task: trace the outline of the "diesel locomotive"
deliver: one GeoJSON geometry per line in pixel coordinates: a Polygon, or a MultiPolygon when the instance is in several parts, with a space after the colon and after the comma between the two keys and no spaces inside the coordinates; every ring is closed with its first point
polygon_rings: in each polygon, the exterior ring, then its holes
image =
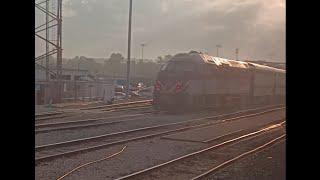
{"type": "Polygon", "coordinates": [[[226,59],[212,56],[198,52],[192,51],[188,53],[181,53],[174,56],[165,64],[161,68],[157,76],[154,87],[153,98],[153,106],[155,109],[166,110],[189,109],[198,109],[210,107],[222,108],[233,107],[246,107],[251,105],[276,104],[284,103],[285,99],[285,79],[286,71],[284,70],[248,62],[226,59]]]}

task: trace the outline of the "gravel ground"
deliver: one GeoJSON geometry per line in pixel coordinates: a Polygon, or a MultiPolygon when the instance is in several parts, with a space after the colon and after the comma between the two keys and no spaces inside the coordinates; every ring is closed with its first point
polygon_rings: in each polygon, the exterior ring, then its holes
{"type": "Polygon", "coordinates": [[[70,112],[72,115],[60,118],[47,119],[45,120],[35,121],[36,124],[62,122],[78,120],[83,119],[102,118],[104,117],[117,116],[125,114],[139,113],[144,112],[150,112],[153,110],[150,108],[146,108],[148,109],[136,110],[134,112],[130,111],[112,111],[112,112],[97,110],[81,110],[74,112],[70,112]]]}
{"type": "Polygon", "coordinates": [[[246,118],[241,119],[234,121],[227,122],[204,127],[190,130],[168,136],[171,139],[178,139],[196,141],[204,141],[219,137],[222,134],[227,134],[231,132],[236,132],[240,130],[244,130],[254,128],[258,126],[263,126],[267,124],[284,118],[285,116],[285,111],[278,111],[274,112],[268,113],[268,116],[263,115],[257,116],[246,118]]]}
{"type": "MultiPolygon", "coordinates": [[[[107,105],[102,102],[103,101],[98,100],[96,101],[92,101],[76,102],[63,103],[57,104],[53,104],[53,108],[54,107],[58,109],[68,109],[85,108],[98,106],[107,105]]],[[[124,99],[122,100],[115,100],[113,104],[125,103],[126,102],[131,102],[145,100],[150,100],[150,98],[146,98],[140,97],[142,98],[137,97],[139,98],[132,98],[128,100],[124,99]]]]}
{"type": "Polygon", "coordinates": [[[144,114],[135,114],[127,116],[128,115],[124,116],[105,118],[101,118],[89,119],[73,121],[68,122],[64,123],[55,123],[51,125],[47,126],[39,126],[35,127],[35,131],[36,135],[38,135],[42,133],[51,133],[55,131],[72,130],[76,130],[85,129],[91,127],[107,126],[112,124],[123,123],[130,121],[134,121],[145,118],[151,115],[152,114],[146,113],[144,114]]]}
{"type": "MultiPolygon", "coordinates": [[[[55,154],[62,152],[65,152],[83,148],[90,147],[103,144],[111,143],[116,141],[120,141],[125,139],[129,139],[134,137],[143,136],[143,135],[157,133],[178,128],[184,127],[186,125],[180,125],[176,126],[156,129],[154,130],[149,130],[130,133],[124,135],[112,136],[106,138],[100,139],[94,141],[90,141],[69,145],[63,147],[51,148],[47,150],[43,150],[39,151],[36,152],[36,157],[38,158],[44,156],[55,154]]],[[[268,116],[259,116],[258,120],[265,123],[266,119],[269,123],[271,119],[271,121],[278,116],[283,116],[283,112],[279,111],[281,112],[276,112],[268,113],[268,116]]],[[[244,121],[248,121],[251,119],[252,122],[257,121],[257,117],[255,120],[252,116],[252,118],[244,119],[241,121],[236,121],[231,123],[240,124],[238,123],[244,121]]],[[[190,124],[207,122],[209,120],[200,120],[202,121],[197,121],[190,124]]],[[[258,123],[254,123],[258,125],[260,124],[258,123]]],[[[199,134],[198,136],[202,135],[198,133],[199,134]]],[[[185,136],[188,137],[188,135],[185,136]]],[[[211,139],[210,136],[209,139],[211,139]]]]}
{"type": "Polygon", "coordinates": [[[262,151],[249,156],[248,157],[233,164],[225,168],[220,170],[216,173],[206,179],[215,180],[221,179],[232,180],[258,180],[256,179],[263,180],[286,180],[286,142],[285,140],[275,144],[269,148],[262,151]]]}
{"type": "MultiPolygon", "coordinates": [[[[36,134],[35,139],[36,146],[54,143],[83,138],[94,136],[122,131],[151,126],[161,125],[170,123],[181,122],[195,118],[218,115],[218,113],[213,113],[209,114],[202,114],[182,115],[178,116],[170,115],[163,115],[150,117],[150,116],[139,118],[137,120],[120,123],[105,125],[107,126],[92,127],[81,129],[66,130],[49,132],[45,133],[36,134]]],[[[283,111],[276,111],[268,113],[272,120],[279,116],[283,116],[283,111]]],[[[140,135],[142,133],[137,131],[136,135],[140,135]]],[[[201,120],[201,122],[211,121],[209,120],[201,120]]],[[[146,130],[143,134],[148,133],[146,130]]],[[[254,117],[247,119],[253,119],[254,117]]],[[[261,117],[266,117],[262,115],[261,117]]],[[[183,125],[178,126],[182,127],[183,125]]]]}
{"type": "MultiPolygon", "coordinates": [[[[274,130],[266,134],[263,134],[256,137],[245,140],[220,148],[213,150],[207,151],[198,155],[189,157],[181,161],[175,162],[159,168],[151,172],[149,172],[130,178],[134,180],[145,179],[155,179],[178,180],[191,179],[207,171],[211,168],[215,167],[222,163],[239,155],[245,152],[253,149],[261,145],[270,141],[284,133],[284,130],[274,130]]],[[[234,174],[234,179],[238,179],[238,175],[234,174]]],[[[225,179],[223,178],[216,178],[219,179],[225,179]]]]}
{"type": "MultiPolygon", "coordinates": [[[[127,143],[128,147],[122,154],[109,160],[103,161],[84,168],[65,178],[66,179],[110,179],[124,175],[142,169],[167,161],[188,153],[207,147],[207,144],[200,143],[184,142],[173,141],[161,139],[159,137],[127,143]]],[[[95,160],[118,151],[124,146],[118,145],[73,156],[69,158],[60,158],[50,162],[39,164],[41,165],[36,166],[36,179],[54,179],[62,175],[67,171],[79,165],[90,161],[95,160]]]]}
{"type": "MultiPolygon", "coordinates": [[[[70,116],[60,118],[56,118],[38,121],[35,121],[36,124],[45,123],[49,123],[62,122],[78,120],[86,119],[99,118],[114,116],[118,116],[120,115],[146,112],[150,112],[153,111],[152,107],[148,108],[146,108],[138,110],[118,111],[101,111],[101,109],[91,110],[69,110],[67,111],[69,112],[64,114],[69,114],[70,116]]],[[[253,106],[246,108],[249,109],[257,108],[260,106],[253,106]]],[[[231,109],[229,110],[225,110],[224,113],[236,111],[231,109]]],[[[184,114],[193,114],[196,112],[184,112],[184,114]]]]}
{"type": "MultiPolygon", "coordinates": [[[[85,167],[65,178],[66,180],[75,179],[75,180],[86,179],[94,180],[99,179],[112,179],[129,173],[135,171],[146,168],[153,165],[161,163],[180,156],[203,148],[207,146],[206,144],[199,144],[183,142],[166,141],[159,138],[153,138],[136,142],[126,143],[127,147],[123,153],[111,159],[104,161],[85,167]]],[[[88,162],[99,159],[105,156],[118,151],[124,146],[122,145],[118,145],[112,147],[98,150],[87,153],[76,155],[69,158],[62,158],[46,163],[42,163],[35,167],[35,171],[36,179],[41,180],[39,179],[48,180],[55,179],[79,165],[88,162]]]]}
{"type": "Polygon", "coordinates": [[[40,133],[36,134],[35,138],[35,142],[36,146],[46,144],[76,139],[110,133],[122,131],[139,128],[143,127],[152,126],[171,123],[185,121],[193,118],[204,117],[208,114],[197,114],[199,113],[191,115],[178,115],[180,116],[172,115],[150,115],[144,116],[137,118],[133,118],[137,120],[135,120],[119,123],[111,124],[100,126],[92,127],[77,129],[54,131],[44,133],[40,133]]]}
{"type": "MultiPolygon", "coordinates": [[[[151,130],[147,130],[136,132],[130,133],[123,135],[113,136],[93,141],[90,141],[84,142],[80,144],[78,143],[73,145],[69,145],[64,147],[52,148],[48,150],[43,150],[39,152],[35,153],[37,158],[43,156],[54,154],[56,154],[63,151],[63,152],[70,151],[82,148],[94,146],[113,142],[131,138],[145,135],[150,134],[162,132],[168,130],[184,127],[185,125],[186,124],[182,125],[179,125],[171,127],[162,128],[151,130]]],[[[257,124],[257,125],[261,125],[260,121],[264,123],[272,121],[279,116],[281,117],[285,116],[283,111],[278,111],[274,112],[268,113],[268,116],[264,115],[258,116],[258,118],[254,117],[243,119],[240,121],[231,122],[234,123],[238,126],[240,122],[246,121],[250,122],[251,121],[253,122],[259,120],[257,124]]],[[[161,120],[160,118],[160,121],[156,119],[154,122],[156,125],[160,124],[164,124],[169,123],[165,121],[167,120],[161,120]]],[[[194,124],[199,124],[200,121],[195,121],[197,122],[188,123],[189,125],[194,124]]],[[[177,117],[176,119],[169,119],[169,121],[175,121],[173,122],[179,121],[177,117]]],[[[201,123],[207,122],[211,120],[201,120],[201,123]]],[[[133,125],[137,125],[142,126],[141,123],[137,123],[133,125]]],[[[184,121],[183,117],[179,120],[184,121]]],[[[133,127],[135,128],[127,128],[129,129],[133,129],[138,127],[133,127]]],[[[79,137],[79,132],[73,131],[76,132],[79,137]]],[[[191,132],[190,131],[189,129],[186,133],[187,133],[191,132]]],[[[188,138],[188,134],[184,135],[188,138]]],[[[118,130],[113,131],[118,133],[118,130]]],[[[200,134],[198,133],[199,135],[197,136],[201,136],[201,132],[200,134]]],[[[93,131],[97,133],[97,130],[93,131]]],[[[145,123],[143,125],[147,124],[149,123],[145,123]]],[[[58,136],[53,136],[56,137],[60,137],[58,136]]],[[[83,134],[84,136],[87,134],[83,134]]],[[[128,125],[125,126],[128,127],[128,125]]],[[[158,117],[161,118],[163,117],[158,117]]]]}
{"type": "MultiPolygon", "coordinates": [[[[163,132],[164,131],[180,128],[185,126],[187,124],[182,124],[184,125],[175,125],[177,126],[163,128],[147,130],[129,133],[124,135],[112,136],[110,137],[97,140],[94,141],[84,142],[80,144],[69,145],[65,147],[60,147],[47,150],[40,150],[42,151],[36,153],[36,157],[44,156],[52,154],[55,154],[63,151],[64,152],[78,149],[88,147],[109,143],[126,139],[128,139],[140,136],[146,135],[163,132]]],[[[166,124],[166,121],[172,121],[174,122],[179,121],[183,121],[186,119],[182,117],[175,117],[175,119],[163,120],[162,121],[156,120],[155,123],[160,124],[166,124]],[[161,122],[162,123],[157,123],[157,122],[161,122]]],[[[208,120],[199,120],[199,121],[188,123],[189,124],[208,122],[208,120]]],[[[192,117],[187,117],[190,118],[192,117]]],[[[119,131],[114,131],[117,132],[119,131]]]]}

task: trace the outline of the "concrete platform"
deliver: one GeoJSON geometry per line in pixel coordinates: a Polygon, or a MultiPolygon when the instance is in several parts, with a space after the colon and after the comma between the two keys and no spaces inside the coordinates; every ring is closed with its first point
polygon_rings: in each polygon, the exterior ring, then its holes
{"type": "Polygon", "coordinates": [[[268,116],[268,115],[256,117],[252,117],[224,123],[220,124],[217,124],[201,128],[190,130],[183,132],[165,136],[161,137],[165,139],[166,139],[182,141],[195,142],[206,143],[227,135],[228,135],[242,131],[247,130],[268,124],[279,120],[285,118],[285,114],[283,113],[278,113],[279,115],[268,116]]]}

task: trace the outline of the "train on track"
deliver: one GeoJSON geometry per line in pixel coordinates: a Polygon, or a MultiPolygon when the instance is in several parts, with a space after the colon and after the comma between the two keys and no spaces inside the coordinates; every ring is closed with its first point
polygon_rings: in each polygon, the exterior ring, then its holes
{"type": "Polygon", "coordinates": [[[284,70],[248,62],[233,60],[228,60],[223,58],[215,57],[195,51],[187,53],[181,53],[174,56],[165,64],[161,68],[157,76],[154,87],[153,98],[153,107],[159,110],[200,109],[208,107],[224,108],[233,107],[246,107],[250,105],[258,105],[277,104],[284,103],[285,99],[285,81],[286,71],[284,70]]]}

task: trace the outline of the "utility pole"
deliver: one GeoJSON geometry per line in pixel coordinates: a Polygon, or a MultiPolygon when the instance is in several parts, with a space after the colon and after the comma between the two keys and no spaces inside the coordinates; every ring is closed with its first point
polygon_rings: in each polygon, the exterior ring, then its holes
{"type": "Polygon", "coordinates": [[[77,100],[77,84],[75,76],[74,77],[74,102],[78,101],[77,100]]]}
{"type": "Polygon", "coordinates": [[[223,47],[220,45],[216,45],[217,51],[217,57],[219,57],[219,48],[223,47]]]}
{"type": "MultiPolygon", "coordinates": [[[[78,85],[77,80],[75,75],[74,77],[74,86],[75,94],[74,98],[75,102],[77,101],[78,87],[78,85]]],[[[79,67],[81,62],[79,58],[79,61],[77,65],[78,65],[77,68],[77,73],[80,81],[80,71],[79,67]]]]}
{"type": "Polygon", "coordinates": [[[130,77],[129,79],[130,72],[130,61],[131,45],[131,26],[132,10],[132,0],[130,0],[129,9],[129,18],[128,35],[128,44],[127,61],[127,90],[126,97],[128,100],[129,96],[130,77]]]}
{"type": "Polygon", "coordinates": [[[236,60],[238,60],[238,56],[239,50],[240,49],[236,48],[236,53],[235,51],[236,55],[236,60]]]}
{"type": "Polygon", "coordinates": [[[146,45],[144,42],[142,45],[141,43],[142,51],[142,62],[143,60],[143,50],[146,45]]]}

